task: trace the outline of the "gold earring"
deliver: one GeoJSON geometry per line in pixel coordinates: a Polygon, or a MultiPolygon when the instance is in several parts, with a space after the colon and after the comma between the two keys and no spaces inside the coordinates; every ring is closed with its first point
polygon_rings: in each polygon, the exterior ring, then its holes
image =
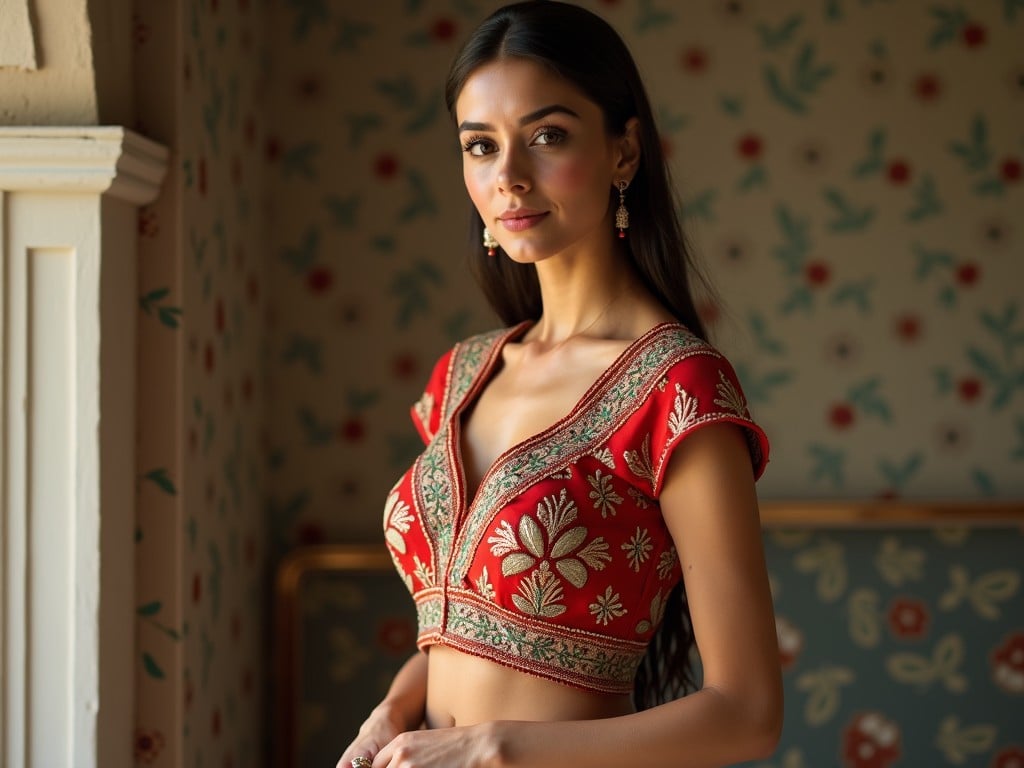
{"type": "Polygon", "coordinates": [[[499,245],[498,241],[494,237],[489,231],[489,229],[485,227],[483,230],[483,234],[482,241],[485,248],[487,248],[487,255],[492,257],[496,255],[496,250],[499,245]]]}
{"type": "Polygon", "coordinates": [[[629,226],[629,214],[625,204],[625,191],[628,187],[628,182],[624,180],[619,180],[616,185],[619,192],[619,205],[615,214],[615,226],[618,230],[618,237],[623,240],[626,236],[625,231],[629,226]]]}

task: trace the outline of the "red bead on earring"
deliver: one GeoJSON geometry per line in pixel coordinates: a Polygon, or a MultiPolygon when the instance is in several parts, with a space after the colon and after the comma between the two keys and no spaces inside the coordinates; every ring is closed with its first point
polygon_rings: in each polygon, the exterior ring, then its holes
{"type": "Polygon", "coordinates": [[[487,228],[484,228],[482,240],[485,248],[487,248],[487,255],[493,258],[496,254],[496,250],[499,244],[487,228]]]}

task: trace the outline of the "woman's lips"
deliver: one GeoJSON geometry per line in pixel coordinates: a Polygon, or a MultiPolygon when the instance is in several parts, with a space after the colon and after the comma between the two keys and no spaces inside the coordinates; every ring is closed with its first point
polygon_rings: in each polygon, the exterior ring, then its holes
{"type": "Polygon", "coordinates": [[[521,215],[512,214],[508,215],[503,215],[500,220],[505,229],[515,232],[526,230],[538,224],[547,216],[547,212],[541,212],[539,213],[525,213],[521,215]]]}

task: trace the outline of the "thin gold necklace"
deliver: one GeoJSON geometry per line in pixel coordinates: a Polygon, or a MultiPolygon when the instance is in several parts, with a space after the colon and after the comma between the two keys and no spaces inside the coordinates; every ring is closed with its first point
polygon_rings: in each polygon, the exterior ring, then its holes
{"type": "Polygon", "coordinates": [[[595,318],[582,329],[571,334],[556,343],[547,350],[546,354],[552,353],[567,343],[574,338],[584,335],[600,321],[607,313],[610,308],[622,295],[624,291],[620,290],[602,309],[595,318]]]}

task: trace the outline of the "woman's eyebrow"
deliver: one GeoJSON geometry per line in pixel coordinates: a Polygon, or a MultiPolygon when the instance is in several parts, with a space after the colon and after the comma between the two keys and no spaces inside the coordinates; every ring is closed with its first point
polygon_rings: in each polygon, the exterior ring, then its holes
{"type": "MultiPolygon", "coordinates": [[[[575,118],[579,119],[579,115],[573,110],[563,105],[555,104],[534,111],[520,118],[519,123],[521,127],[541,119],[553,113],[563,113],[575,118]]],[[[459,131],[493,131],[494,127],[488,123],[464,121],[459,126],[459,131]]]]}

